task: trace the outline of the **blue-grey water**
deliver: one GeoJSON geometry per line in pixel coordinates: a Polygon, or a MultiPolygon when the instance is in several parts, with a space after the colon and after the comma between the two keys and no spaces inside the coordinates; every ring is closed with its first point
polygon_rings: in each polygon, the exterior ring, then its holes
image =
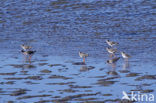
{"type": "Polygon", "coordinates": [[[156,97],[156,15],[156,0],[1,0],[0,3],[0,103],[47,103],[56,102],[65,103],[63,102],[76,103],[82,102],[93,103],[120,103],[122,100],[122,91],[128,92],[130,97],[131,90],[141,94],[152,94],[156,97]],[[119,50],[116,54],[117,57],[121,57],[117,62],[115,67],[106,63],[109,58],[109,55],[106,50],[107,45],[105,41],[107,39],[118,42],[120,43],[115,47],[119,50]],[[22,44],[31,45],[33,50],[37,51],[33,57],[31,64],[25,61],[24,57],[19,50],[21,50],[20,45],[22,44]],[[78,65],[82,60],[77,53],[80,51],[85,52],[89,54],[89,56],[86,60],[86,65],[78,65]],[[132,56],[126,63],[121,56],[120,51],[124,51],[132,56]]]}

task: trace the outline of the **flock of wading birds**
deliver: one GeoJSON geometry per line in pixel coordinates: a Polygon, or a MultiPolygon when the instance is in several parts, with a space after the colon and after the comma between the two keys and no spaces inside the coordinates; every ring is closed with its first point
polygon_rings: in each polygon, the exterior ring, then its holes
{"type": "MultiPolygon", "coordinates": [[[[107,63],[112,64],[116,63],[120,58],[121,57],[116,57],[115,54],[117,51],[117,49],[112,47],[115,47],[113,46],[120,44],[118,43],[113,41],[107,40],[106,39],[106,43],[111,47],[107,47],[106,49],[107,51],[110,55],[111,59],[107,60],[107,63]]],[[[28,60],[31,61],[31,57],[33,56],[36,51],[37,50],[30,50],[33,48],[31,46],[25,45],[21,45],[22,50],[21,51],[23,54],[24,55],[26,56],[26,61],[28,57],[28,60]]],[[[79,55],[82,59],[83,57],[83,62],[85,65],[85,58],[89,56],[87,53],[79,52],[79,55]]],[[[132,57],[128,54],[124,52],[121,52],[122,57],[126,60],[124,61],[128,61],[128,58],[132,57]]]]}

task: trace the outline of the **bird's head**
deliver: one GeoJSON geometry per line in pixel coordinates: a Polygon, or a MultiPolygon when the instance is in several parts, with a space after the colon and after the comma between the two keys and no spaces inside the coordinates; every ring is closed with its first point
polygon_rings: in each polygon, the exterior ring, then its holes
{"type": "Polygon", "coordinates": [[[110,63],[109,59],[108,61],[107,59],[107,63],[110,63]]]}
{"type": "Polygon", "coordinates": [[[106,42],[110,42],[109,41],[107,38],[106,42]]]}
{"type": "Polygon", "coordinates": [[[23,44],[19,46],[23,47],[25,45],[23,44]]]}
{"type": "Polygon", "coordinates": [[[125,53],[121,51],[121,54],[125,53]]]}
{"type": "Polygon", "coordinates": [[[110,47],[108,47],[105,49],[110,49],[110,47]]]}
{"type": "Polygon", "coordinates": [[[25,52],[23,49],[21,51],[22,53],[25,52]]]}

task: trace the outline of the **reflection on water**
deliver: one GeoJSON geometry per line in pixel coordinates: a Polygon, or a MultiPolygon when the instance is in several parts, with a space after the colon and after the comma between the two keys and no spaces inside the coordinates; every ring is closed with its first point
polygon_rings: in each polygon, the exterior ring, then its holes
{"type": "Polygon", "coordinates": [[[116,70],[116,63],[111,63],[113,64],[109,64],[112,68],[111,67],[107,73],[109,75],[115,76],[119,76],[119,75],[116,70]]]}
{"type": "Polygon", "coordinates": [[[82,66],[80,69],[80,71],[88,71],[88,70],[87,66],[82,66]]]}
{"type": "MultiPolygon", "coordinates": [[[[0,76],[1,80],[0,85],[0,102],[3,103],[12,102],[41,103],[45,102],[49,103],[54,102],[70,102],[74,103],[81,102],[115,102],[113,103],[121,102],[122,95],[122,91],[130,92],[132,90],[140,90],[145,93],[152,93],[156,95],[155,86],[156,75],[155,71],[156,51],[156,47],[152,44],[156,44],[155,25],[156,18],[154,13],[155,9],[154,0],[85,0],[79,0],[75,1],[69,0],[35,0],[31,1],[25,0],[4,0],[0,2],[1,9],[0,10],[0,76]],[[118,50],[128,52],[133,57],[126,63],[122,58],[115,64],[106,64],[108,57],[106,49],[107,45],[105,42],[106,39],[119,42],[120,43],[116,47],[118,50]],[[19,52],[21,44],[31,45],[36,52],[33,56],[31,63],[27,62],[23,56],[19,52]],[[78,51],[82,51],[89,54],[85,65],[82,61],[78,55],[78,51]],[[142,89],[137,87],[141,85],[142,89]]],[[[116,57],[121,57],[120,53],[116,51],[116,57]]]]}
{"type": "Polygon", "coordinates": [[[96,67],[91,66],[87,66],[83,65],[85,66],[81,66],[80,71],[83,72],[91,70],[95,68],[96,67]]]}
{"type": "Polygon", "coordinates": [[[108,75],[116,76],[120,75],[114,70],[112,70],[108,72],[107,71],[108,75]]]}
{"type": "Polygon", "coordinates": [[[125,61],[123,64],[123,70],[129,69],[128,70],[130,69],[129,61],[125,61]]]}

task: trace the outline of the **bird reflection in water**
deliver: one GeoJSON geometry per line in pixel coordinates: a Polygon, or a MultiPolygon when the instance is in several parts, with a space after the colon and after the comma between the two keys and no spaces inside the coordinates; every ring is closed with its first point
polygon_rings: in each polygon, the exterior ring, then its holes
{"type": "Polygon", "coordinates": [[[80,72],[84,72],[94,69],[96,67],[90,66],[87,67],[86,65],[83,65],[82,67],[81,65],[80,72]]]}
{"type": "Polygon", "coordinates": [[[123,64],[123,70],[126,70],[130,68],[129,61],[125,61],[123,64]]]}
{"type": "Polygon", "coordinates": [[[110,75],[115,76],[119,76],[119,74],[115,71],[117,70],[113,68],[113,69],[108,71],[107,74],[110,75]]]}
{"type": "Polygon", "coordinates": [[[36,51],[37,50],[31,50],[32,47],[27,45],[23,45],[25,44],[21,45],[22,51],[21,49],[22,54],[26,57],[25,58],[26,63],[28,61],[30,63],[31,63],[31,59],[34,54],[36,51]],[[28,60],[27,61],[27,59],[28,59],[28,60]]]}

